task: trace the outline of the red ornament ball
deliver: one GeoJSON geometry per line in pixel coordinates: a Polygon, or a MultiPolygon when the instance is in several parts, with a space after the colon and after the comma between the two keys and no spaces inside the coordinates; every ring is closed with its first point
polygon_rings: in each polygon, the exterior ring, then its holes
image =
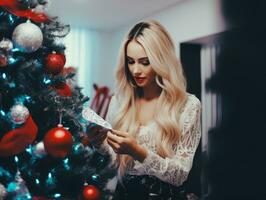
{"type": "Polygon", "coordinates": [[[47,72],[52,74],[55,75],[59,74],[63,69],[66,62],[66,60],[65,55],[57,53],[51,53],[53,54],[49,54],[46,59],[46,67],[45,67],[47,72]]]}
{"type": "Polygon", "coordinates": [[[69,97],[73,96],[72,95],[72,92],[69,86],[70,85],[65,84],[67,83],[61,82],[59,83],[55,86],[54,87],[57,92],[60,96],[69,97]]]}
{"type": "Polygon", "coordinates": [[[8,60],[6,56],[4,55],[0,55],[0,67],[6,67],[8,64],[8,60]]]}
{"type": "Polygon", "coordinates": [[[83,190],[82,197],[83,197],[82,200],[99,200],[101,195],[100,196],[100,192],[97,187],[96,187],[92,185],[86,185],[83,190]]]}
{"type": "Polygon", "coordinates": [[[47,132],[44,138],[44,141],[43,141],[46,152],[50,155],[54,157],[62,158],[66,157],[71,150],[72,148],[73,142],[72,135],[69,131],[64,128],[59,126],[59,127],[54,128],[47,132]]]}

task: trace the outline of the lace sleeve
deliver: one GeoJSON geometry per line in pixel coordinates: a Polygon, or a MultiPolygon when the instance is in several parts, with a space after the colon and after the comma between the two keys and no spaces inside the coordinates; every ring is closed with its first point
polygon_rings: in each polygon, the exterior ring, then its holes
{"type": "Polygon", "coordinates": [[[174,157],[170,158],[162,158],[157,154],[150,150],[148,150],[148,154],[142,163],[135,161],[135,167],[144,174],[155,176],[164,181],[172,184],[178,186],[182,185],[185,180],[186,180],[193,163],[193,158],[201,137],[201,123],[200,119],[201,113],[201,105],[199,100],[195,97],[189,101],[185,107],[183,114],[184,115],[183,119],[182,134],[181,138],[174,148],[176,153],[174,157]]]}

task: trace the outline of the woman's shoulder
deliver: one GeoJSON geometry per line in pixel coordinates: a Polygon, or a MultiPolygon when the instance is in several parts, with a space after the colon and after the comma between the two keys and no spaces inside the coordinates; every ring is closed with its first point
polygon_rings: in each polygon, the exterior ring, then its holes
{"type": "Polygon", "coordinates": [[[187,93],[187,99],[182,110],[184,111],[190,109],[188,110],[193,109],[200,109],[201,107],[201,103],[199,99],[193,94],[187,93]]]}
{"type": "Polygon", "coordinates": [[[200,106],[201,103],[199,99],[193,94],[187,93],[187,98],[188,102],[191,102],[195,104],[199,104],[200,106]]]}
{"type": "Polygon", "coordinates": [[[187,93],[187,100],[181,112],[180,121],[181,119],[182,129],[182,134],[183,134],[187,133],[190,127],[197,122],[200,117],[201,109],[201,105],[200,101],[195,95],[187,93]]]}

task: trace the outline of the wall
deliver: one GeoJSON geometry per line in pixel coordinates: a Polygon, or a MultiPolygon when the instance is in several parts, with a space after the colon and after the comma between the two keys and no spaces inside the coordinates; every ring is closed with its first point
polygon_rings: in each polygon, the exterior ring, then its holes
{"type": "Polygon", "coordinates": [[[104,85],[112,85],[112,80],[109,75],[113,73],[111,72],[113,68],[110,64],[111,57],[109,52],[110,48],[110,33],[101,32],[78,27],[72,27],[70,32],[64,40],[64,42],[67,48],[66,51],[66,55],[67,61],[66,66],[74,66],[77,70],[77,82],[79,86],[84,88],[82,92],[89,97],[93,97],[94,93],[93,87],[92,86],[94,82],[101,86],[104,85]]]}
{"type": "MultiPolygon", "coordinates": [[[[223,31],[226,27],[221,13],[220,0],[186,0],[176,5],[163,10],[145,19],[156,19],[165,26],[176,43],[177,50],[177,54],[179,57],[179,43],[185,41],[194,39],[211,34],[223,31]]],[[[110,87],[112,91],[114,90],[115,80],[114,72],[116,67],[118,54],[120,47],[125,35],[132,26],[143,19],[138,19],[119,29],[112,32],[105,32],[93,31],[93,33],[89,45],[92,53],[90,57],[90,64],[92,68],[90,72],[86,71],[81,73],[79,79],[84,81],[86,94],[93,97],[92,84],[90,83],[96,83],[101,86],[106,85],[110,87]],[[90,81],[86,81],[85,79],[90,79],[90,81]]]]}
{"type": "MultiPolygon", "coordinates": [[[[176,5],[170,8],[165,9],[160,12],[146,18],[147,19],[153,19],[157,20],[167,29],[174,40],[177,46],[176,47],[177,54],[179,57],[179,43],[185,41],[194,39],[211,34],[223,31],[227,28],[222,15],[221,12],[220,0],[187,0],[176,5]]],[[[111,57],[110,63],[113,68],[117,67],[116,66],[118,53],[122,42],[129,29],[135,24],[144,19],[139,19],[127,26],[122,27],[118,30],[109,34],[112,39],[108,50],[111,57]]],[[[113,78],[108,76],[106,79],[113,78]]],[[[105,82],[114,83],[111,81],[107,81],[105,82]]],[[[110,87],[114,88],[113,83],[110,87]]]]}

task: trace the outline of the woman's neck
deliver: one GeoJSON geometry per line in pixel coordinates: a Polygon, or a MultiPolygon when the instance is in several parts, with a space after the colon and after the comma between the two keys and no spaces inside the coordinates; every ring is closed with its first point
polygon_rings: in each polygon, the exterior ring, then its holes
{"type": "Polygon", "coordinates": [[[151,100],[155,98],[159,97],[162,90],[157,84],[155,85],[153,85],[149,87],[141,88],[143,89],[143,93],[142,98],[146,100],[151,100]]]}

